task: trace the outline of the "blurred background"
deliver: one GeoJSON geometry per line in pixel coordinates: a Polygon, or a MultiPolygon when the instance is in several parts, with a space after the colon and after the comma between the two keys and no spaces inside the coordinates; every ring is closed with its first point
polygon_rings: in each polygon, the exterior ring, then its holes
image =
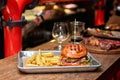
{"type": "MultiPolygon", "coordinates": [[[[27,20],[28,22],[32,21],[37,17],[35,16],[37,13],[41,13],[43,11],[48,10],[51,14],[53,13],[54,15],[50,15],[53,17],[49,20],[46,20],[39,25],[39,27],[37,27],[33,30],[27,35],[23,37],[23,49],[30,48],[44,43],[45,42],[46,42],[52,39],[51,30],[52,32],[53,23],[56,21],[74,21],[75,19],[79,21],[85,22],[85,26],[88,27],[95,27],[96,25],[94,24],[95,20],[95,12],[98,8],[99,9],[96,4],[100,1],[98,0],[84,0],[86,1],[76,2],[63,2],[59,3],[55,2],[57,3],[52,2],[45,4],[44,5],[44,0],[42,6],[41,4],[37,5],[34,9],[28,10],[26,10],[23,14],[27,20]]],[[[109,0],[104,4],[100,5],[100,10],[101,9],[106,9],[105,12],[104,22],[107,22],[108,18],[111,16],[110,12],[113,8],[113,0],[109,0]]],[[[99,25],[96,26],[101,26],[105,24],[103,23],[99,25]]]]}
{"type": "MultiPolygon", "coordinates": [[[[76,20],[79,21],[85,22],[85,27],[94,27],[101,26],[105,25],[109,18],[113,13],[113,4],[114,0],[71,0],[65,0],[62,2],[56,2],[60,0],[51,0],[54,2],[50,2],[50,0],[40,0],[39,4],[35,7],[32,9],[28,9],[24,11],[22,15],[26,17],[25,18],[28,22],[28,23],[36,19],[36,14],[41,13],[44,11],[49,11],[50,14],[54,14],[55,15],[51,15],[51,19],[43,21],[43,22],[31,31],[26,35],[23,36],[23,41],[22,46],[23,44],[23,50],[25,50],[29,48],[31,48],[44,43],[50,41],[52,38],[53,40],[51,32],[52,31],[53,23],[57,21],[68,21],[68,22],[76,20]],[[96,17],[96,12],[97,10],[101,10],[104,11],[104,16],[99,15],[99,17],[100,17],[104,17],[103,18],[102,22],[97,25],[95,25],[96,17]]],[[[3,58],[3,41],[4,43],[3,36],[3,29],[4,28],[0,27],[0,45],[1,43],[0,49],[2,50],[0,50],[2,54],[1,54],[0,58],[3,58]]],[[[2,16],[1,12],[0,15],[2,16]]],[[[99,20],[99,18],[98,17],[98,22],[99,20]]]]}
{"type": "Polygon", "coordinates": [[[76,20],[82,21],[86,23],[86,26],[93,26],[94,24],[94,3],[91,1],[86,2],[82,1],[84,2],[80,2],[64,3],[65,2],[59,3],[52,3],[44,4],[40,5],[40,4],[33,9],[29,10],[27,10],[22,14],[24,15],[28,22],[33,21],[36,17],[35,15],[38,13],[40,13],[45,10],[48,10],[51,14],[53,13],[54,15],[50,15],[53,17],[49,20],[46,20],[42,22],[39,26],[40,27],[37,27],[33,30],[27,35],[26,34],[23,38],[23,49],[30,48],[44,43],[45,42],[46,42],[52,39],[51,30],[52,32],[53,23],[57,21],[74,21],[76,17],[76,20]]]}

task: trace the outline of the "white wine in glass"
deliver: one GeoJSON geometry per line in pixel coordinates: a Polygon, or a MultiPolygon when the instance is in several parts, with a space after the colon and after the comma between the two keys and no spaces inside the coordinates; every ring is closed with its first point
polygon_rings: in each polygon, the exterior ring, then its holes
{"type": "Polygon", "coordinates": [[[52,35],[55,40],[59,43],[58,48],[58,50],[61,50],[62,48],[62,42],[69,38],[70,33],[69,32],[69,26],[67,22],[55,22],[52,30],[52,35]]]}

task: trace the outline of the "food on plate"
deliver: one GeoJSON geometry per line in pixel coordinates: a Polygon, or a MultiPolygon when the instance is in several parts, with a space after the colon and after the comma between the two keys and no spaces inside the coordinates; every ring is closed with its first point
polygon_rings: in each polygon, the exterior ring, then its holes
{"type": "Polygon", "coordinates": [[[35,54],[30,57],[26,60],[26,62],[25,66],[49,66],[58,65],[60,60],[60,56],[56,56],[52,53],[51,52],[47,53],[41,53],[40,49],[38,52],[38,53],[35,54]]]}
{"type": "Polygon", "coordinates": [[[67,45],[61,50],[61,54],[57,56],[53,55],[55,54],[50,52],[46,53],[41,53],[40,49],[38,52],[39,53],[34,54],[25,61],[25,66],[89,66],[91,63],[92,60],[89,56],[88,58],[87,51],[87,50],[83,45],[79,44],[69,44],[67,45]]]}
{"type": "Polygon", "coordinates": [[[105,27],[106,29],[115,30],[120,30],[120,26],[117,24],[110,24],[105,27]]]}
{"type": "Polygon", "coordinates": [[[89,33],[93,35],[102,36],[106,36],[113,37],[114,36],[111,31],[99,29],[100,28],[89,28],[87,29],[88,33],[89,33]]]}
{"type": "Polygon", "coordinates": [[[76,66],[85,65],[83,66],[87,65],[86,66],[90,65],[91,61],[90,57],[89,59],[87,55],[87,50],[86,49],[83,45],[79,44],[69,44],[67,45],[63,48],[63,49],[61,53],[61,58],[60,65],[63,66],[76,66]]]}
{"type": "Polygon", "coordinates": [[[120,32],[118,31],[117,31],[104,30],[97,28],[88,28],[87,30],[88,34],[99,37],[103,37],[112,38],[120,39],[120,32]]]}
{"type": "Polygon", "coordinates": [[[115,49],[119,47],[120,47],[120,41],[116,40],[112,40],[106,39],[98,38],[91,36],[93,37],[84,38],[83,43],[87,45],[89,44],[90,45],[96,46],[104,50],[110,50],[115,49]]]}

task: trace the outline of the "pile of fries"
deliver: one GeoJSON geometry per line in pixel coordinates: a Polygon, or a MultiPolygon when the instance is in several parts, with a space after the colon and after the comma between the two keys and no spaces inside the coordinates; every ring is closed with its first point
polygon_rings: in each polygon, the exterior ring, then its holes
{"type": "Polygon", "coordinates": [[[60,59],[61,57],[60,56],[56,56],[52,53],[51,52],[47,53],[41,53],[40,49],[38,52],[38,53],[35,54],[30,57],[26,60],[26,66],[48,66],[59,65],[60,59]]]}

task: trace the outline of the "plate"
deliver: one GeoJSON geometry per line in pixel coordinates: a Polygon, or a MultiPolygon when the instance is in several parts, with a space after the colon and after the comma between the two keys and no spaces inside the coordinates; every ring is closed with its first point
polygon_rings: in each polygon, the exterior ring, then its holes
{"type": "Polygon", "coordinates": [[[82,42],[81,40],[81,44],[85,46],[90,53],[103,54],[120,54],[120,48],[118,48],[110,50],[104,50],[97,46],[92,45],[88,44],[84,44],[83,40],[82,42]]]}
{"type": "MultiPolygon", "coordinates": [[[[97,60],[88,52],[88,57],[92,59],[92,62],[90,66],[39,66],[29,67],[31,66],[27,67],[29,66],[24,66],[24,61],[23,56],[24,58],[27,57],[33,56],[32,55],[37,53],[37,51],[20,51],[18,54],[18,68],[21,72],[28,73],[42,73],[51,72],[49,73],[54,72],[67,72],[82,71],[93,71],[97,69],[101,66],[101,63],[97,60]]],[[[55,56],[60,55],[61,51],[49,50],[45,51],[47,50],[43,50],[41,51],[44,55],[44,52],[50,52],[54,53],[55,56]]]]}
{"type": "Polygon", "coordinates": [[[120,31],[114,31],[104,30],[97,28],[88,28],[87,31],[88,34],[96,37],[109,39],[120,40],[120,31]]]}

